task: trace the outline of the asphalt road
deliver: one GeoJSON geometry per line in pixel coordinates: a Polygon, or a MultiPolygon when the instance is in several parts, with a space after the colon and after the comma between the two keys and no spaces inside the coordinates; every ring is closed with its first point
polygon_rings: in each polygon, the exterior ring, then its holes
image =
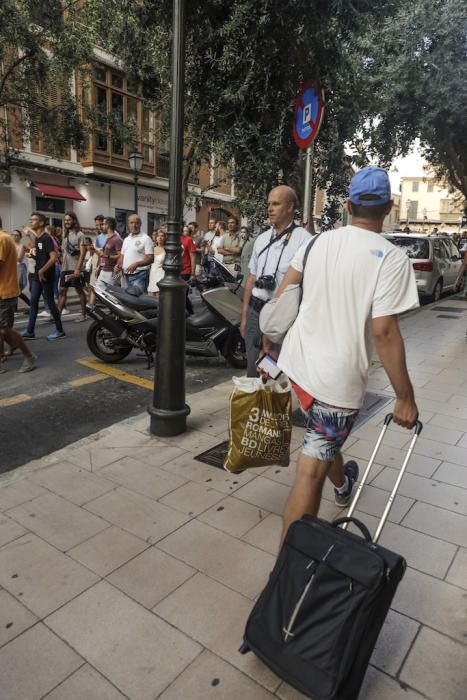
{"type": "MultiPolygon", "coordinates": [[[[67,338],[49,343],[45,337],[54,329],[53,324],[39,319],[36,328],[36,339],[27,342],[38,357],[37,370],[24,374],[17,373],[23,358],[18,351],[5,364],[8,372],[0,375],[0,472],[8,471],[33,459],[39,458],[123,419],[144,412],[151,402],[155,368],[147,369],[145,358],[133,351],[127,359],[115,365],[105,365],[92,356],[86,344],[86,332],[89,322],[74,323],[78,315],[76,307],[69,307],[75,312],[63,318],[67,338]]],[[[186,358],[186,391],[192,393],[210,387],[242,372],[227,366],[223,357],[218,359],[186,358]]],[[[20,330],[26,326],[26,317],[20,314],[16,316],[15,329],[20,330]]]]}

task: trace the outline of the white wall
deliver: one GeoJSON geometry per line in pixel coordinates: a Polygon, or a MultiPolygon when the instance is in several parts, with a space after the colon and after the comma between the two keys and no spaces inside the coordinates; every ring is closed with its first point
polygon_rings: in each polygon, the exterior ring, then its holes
{"type": "Polygon", "coordinates": [[[74,201],[73,208],[83,228],[95,228],[94,218],[97,214],[110,215],[112,214],[110,207],[110,185],[105,183],[91,182],[87,185],[81,182],[73,182],[72,185],[76,189],[86,198],[85,202],[74,201]]]}

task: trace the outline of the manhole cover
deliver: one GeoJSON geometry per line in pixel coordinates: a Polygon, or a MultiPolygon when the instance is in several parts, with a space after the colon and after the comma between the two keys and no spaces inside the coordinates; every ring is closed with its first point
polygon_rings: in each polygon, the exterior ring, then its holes
{"type": "Polygon", "coordinates": [[[438,306],[436,307],[432,307],[432,311],[433,310],[452,313],[464,313],[467,309],[463,308],[456,307],[442,306],[438,306]]]}
{"type": "Polygon", "coordinates": [[[223,467],[228,448],[229,441],[223,441],[223,442],[213,447],[197,456],[193,458],[196,460],[217,468],[222,469],[225,467],[223,467]]]}
{"type": "Polygon", "coordinates": [[[460,317],[458,316],[446,314],[437,314],[436,318],[453,319],[457,319],[460,317]]]}

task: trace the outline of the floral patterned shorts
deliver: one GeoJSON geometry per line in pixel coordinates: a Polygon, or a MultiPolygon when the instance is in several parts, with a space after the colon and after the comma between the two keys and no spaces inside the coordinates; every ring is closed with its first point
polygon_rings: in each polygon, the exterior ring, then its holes
{"type": "Polygon", "coordinates": [[[307,412],[305,419],[306,430],[302,443],[302,452],[306,455],[322,461],[332,461],[334,457],[340,450],[352,429],[360,409],[338,408],[315,400],[307,412]]]}

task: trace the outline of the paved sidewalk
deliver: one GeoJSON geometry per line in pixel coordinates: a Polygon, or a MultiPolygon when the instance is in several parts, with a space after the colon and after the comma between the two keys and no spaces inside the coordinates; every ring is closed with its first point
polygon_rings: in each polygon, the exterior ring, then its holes
{"type": "MultiPolygon", "coordinates": [[[[266,468],[235,476],[193,460],[194,456],[227,438],[227,406],[230,382],[191,396],[190,432],[173,439],[155,439],[148,434],[148,415],[129,420],[0,477],[0,700],[211,700],[297,700],[304,697],[280,681],[251,654],[243,657],[237,652],[247,614],[266,581],[277,551],[281,510],[293,478],[301,430],[293,428],[293,462],[289,468],[266,468]]],[[[406,556],[409,565],[372,659],[359,700],[465,700],[467,691],[467,376],[466,348],[467,304],[452,298],[408,316],[402,322],[410,369],[425,427],[380,542],[406,556]],[[459,311],[437,311],[436,306],[459,311]]],[[[374,529],[411,433],[392,424],[358,511],[367,524],[374,529]]],[[[364,466],[384,418],[384,408],[349,438],[346,453],[364,466]]],[[[368,389],[390,395],[386,375],[376,363],[368,389]]],[[[337,512],[327,487],[321,515],[331,518],[337,512]]],[[[18,426],[18,439],[27,439],[27,426],[18,426]]]]}

